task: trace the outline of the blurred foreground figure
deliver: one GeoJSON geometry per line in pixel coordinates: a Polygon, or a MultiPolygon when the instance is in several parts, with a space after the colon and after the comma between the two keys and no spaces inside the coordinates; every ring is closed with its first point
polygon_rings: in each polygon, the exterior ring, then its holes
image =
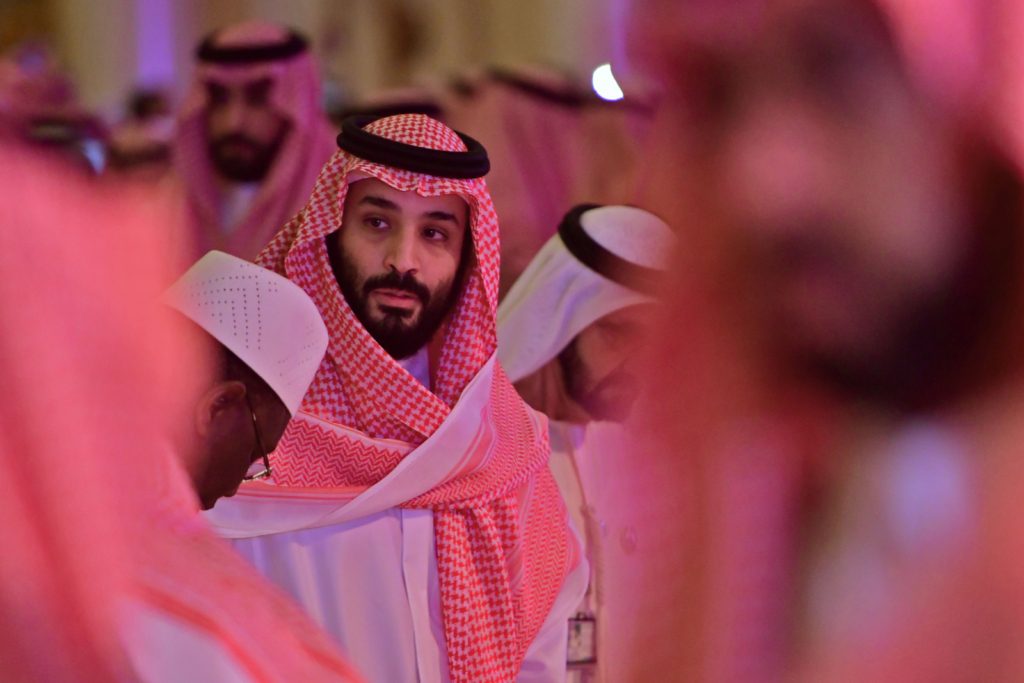
{"type": "Polygon", "coordinates": [[[495,357],[498,268],[498,222],[484,178],[490,166],[481,144],[420,113],[371,120],[355,118],[344,121],[338,151],[325,167],[306,209],[282,230],[259,260],[296,283],[313,298],[331,333],[328,353],[300,410],[272,455],[273,483],[252,482],[207,514],[218,530],[268,576],[295,596],[346,648],[368,680],[476,683],[565,679],[566,621],[585,590],[586,571],[548,464],[546,421],[519,398],[495,357]]]}
{"type": "Polygon", "coordinates": [[[685,512],[671,537],[686,540],[674,579],[652,558],[633,578],[658,576],[663,595],[646,598],[645,611],[622,635],[636,643],[656,630],[678,643],[651,661],[631,660],[629,677],[672,669],[686,680],[1020,680],[1024,664],[1017,644],[1024,632],[1020,579],[1024,569],[1020,531],[1008,531],[1022,475],[1019,405],[1024,399],[1021,315],[1021,185],[983,108],[983,92],[970,80],[983,53],[971,33],[996,17],[997,4],[946,2],[916,15],[906,2],[784,0],[716,5],[666,4],[655,28],[648,6],[637,21],[651,31],[637,43],[657,47],[668,97],[656,136],[663,152],[652,166],[650,204],[684,229],[685,252],[677,256],[674,307],[665,332],[690,336],[688,350],[664,349],[657,372],[666,382],[663,428],[670,444],[688,444],[687,463],[675,468],[677,488],[660,483],[661,496],[680,495],[685,512]],[[666,599],[683,607],[677,618],[660,610],[666,599]],[[817,437],[803,442],[799,429],[808,427],[817,437]],[[946,50],[935,50],[934,35],[942,36],[946,50]]]}
{"type": "MultiPolygon", "coordinates": [[[[146,266],[153,263],[153,252],[139,247],[139,234],[118,235],[109,222],[110,197],[99,197],[68,169],[42,160],[24,149],[0,145],[0,180],[5,188],[6,206],[0,234],[0,383],[5,387],[0,402],[0,457],[5,473],[0,484],[0,512],[4,517],[0,565],[0,663],[5,681],[130,681],[128,661],[117,641],[120,600],[131,593],[130,529],[123,511],[133,506],[120,496],[123,486],[133,493],[155,467],[160,393],[150,360],[165,352],[147,316],[130,316],[151,306],[158,289],[147,278],[146,266]]],[[[124,222],[144,223],[140,207],[121,200],[124,222]]],[[[142,497],[131,499],[142,510],[142,497]]]]}
{"type": "Polygon", "coordinates": [[[5,470],[0,506],[5,519],[0,557],[0,656],[4,681],[334,681],[357,680],[317,628],[208,530],[196,510],[196,496],[166,439],[167,425],[193,414],[184,404],[188,379],[203,366],[181,348],[182,340],[158,309],[160,259],[152,240],[161,221],[143,196],[97,187],[19,150],[0,149],[0,179],[10,193],[0,239],[0,312],[5,332],[0,338],[0,427],[0,456],[5,470]],[[260,652],[261,643],[274,643],[273,657],[260,652]]]}
{"type": "Polygon", "coordinates": [[[215,32],[198,47],[196,76],[179,116],[177,138],[174,143],[175,167],[186,196],[191,243],[180,247],[192,251],[188,263],[214,247],[251,261],[279,229],[305,204],[319,171],[334,149],[334,131],[322,108],[320,75],[304,38],[277,25],[251,21],[215,32]]]}
{"type": "MultiPolygon", "coordinates": [[[[605,491],[616,486],[618,474],[606,452],[611,449],[634,450],[619,424],[626,419],[640,392],[641,356],[658,319],[654,294],[675,241],[669,226],[651,214],[635,207],[582,205],[567,213],[556,236],[552,237],[512,287],[498,310],[499,359],[517,390],[530,405],[550,417],[551,468],[583,542],[592,573],[588,591],[569,625],[569,680],[583,682],[601,679],[596,673],[603,661],[600,635],[604,633],[603,592],[608,589],[599,572],[603,553],[609,552],[605,491]]],[[[611,590],[629,591],[628,587],[614,586],[611,590]]]]}

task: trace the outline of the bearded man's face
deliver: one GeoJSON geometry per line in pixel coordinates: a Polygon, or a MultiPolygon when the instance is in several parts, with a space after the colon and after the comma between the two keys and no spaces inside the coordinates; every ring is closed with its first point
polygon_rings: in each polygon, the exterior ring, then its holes
{"type": "Polygon", "coordinates": [[[271,93],[275,84],[269,77],[235,82],[209,80],[205,84],[207,96],[206,125],[207,143],[210,159],[219,175],[225,179],[236,182],[259,182],[265,179],[278,156],[282,145],[291,127],[286,117],[272,106],[271,93]]]}
{"type": "Polygon", "coordinates": [[[352,183],[347,192],[341,229],[327,238],[333,268],[343,295],[356,316],[375,340],[395,359],[412,356],[431,339],[455,303],[462,271],[467,264],[468,207],[464,200],[454,195],[423,197],[411,191],[399,191],[378,180],[371,178],[352,183]]]}

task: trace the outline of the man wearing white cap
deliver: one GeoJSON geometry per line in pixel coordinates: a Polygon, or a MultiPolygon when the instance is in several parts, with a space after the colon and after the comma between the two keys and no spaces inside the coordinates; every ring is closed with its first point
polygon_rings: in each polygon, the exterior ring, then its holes
{"type": "Polygon", "coordinates": [[[601,603],[597,526],[605,527],[598,500],[613,479],[601,452],[624,431],[618,423],[626,418],[639,389],[635,366],[644,335],[651,327],[655,303],[654,294],[666,258],[671,254],[674,237],[669,227],[653,214],[634,207],[579,205],[565,216],[556,234],[545,245],[508,292],[498,310],[499,359],[525,401],[550,417],[551,469],[585,543],[593,574],[590,587],[570,625],[569,680],[591,681],[596,669],[598,614],[601,603]]]}
{"type": "Polygon", "coordinates": [[[170,440],[183,470],[172,466],[154,474],[149,508],[132,520],[133,590],[122,611],[121,638],[136,680],[149,682],[353,681],[358,679],[327,637],[284,595],[272,587],[210,530],[196,510],[196,498],[188,496],[186,475],[204,508],[212,507],[219,497],[232,495],[254,462],[259,477],[268,475],[264,468],[266,448],[273,448],[298,405],[326,349],[327,331],[312,302],[299,288],[269,271],[221,252],[209,252],[164,293],[164,302],[185,317],[179,321],[185,336],[214,370],[188,382],[185,416],[170,440]],[[258,646],[273,644],[273,656],[260,655],[258,646]]]}
{"type": "Polygon", "coordinates": [[[322,108],[320,76],[305,38],[281,26],[263,21],[249,21],[217,31],[205,39],[197,50],[197,72],[178,118],[178,131],[173,144],[174,165],[184,191],[189,232],[180,248],[193,259],[211,248],[252,260],[285,222],[301,209],[310,192],[320,168],[333,151],[334,130],[322,108]]]}
{"type": "Polygon", "coordinates": [[[233,495],[244,478],[264,478],[270,475],[267,454],[276,446],[289,420],[298,408],[327,348],[327,330],[313,302],[299,287],[268,270],[222,252],[211,251],[199,261],[165,292],[164,301],[191,321],[198,346],[214,358],[215,376],[201,378],[191,386],[194,396],[193,419],[173,434],[176,449],[193,483],[204,509],[212,508],[218,498],[233,495]],[[246,476],[252,465],[257,470],[246,476]]]}
{"type": "Polygon", "coordinates": [[[151,507],[132,520],[133,589],[122,608],[121,639],[135,679],[148,682],[353,681],[358,679],[325,634],[212,533],[196,511],[196,499],[187,495],[186,475],[203,508],[211,508],[219,497],[232,495],[255,461],[258,476],[267,476],[259,462],[276,443],[298,405],[326,349],[327,331],[313,304],[298,287],[260,267],[220,252],[209,252],[164,293],[164,302],[187,318],[181,320],[185,340],[193,342],[194,348],[214,371],[187,382],[186,418],[171,432],[171,444],[182,470],[169,461],[153,475],[151,507]],[[250,647],[273,642],[273,656],[261,656],[250,647]]]}

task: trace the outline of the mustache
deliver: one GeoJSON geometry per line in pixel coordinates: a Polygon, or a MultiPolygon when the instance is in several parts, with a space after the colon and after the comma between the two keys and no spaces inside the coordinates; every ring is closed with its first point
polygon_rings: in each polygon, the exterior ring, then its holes
{"type": "Polygon", "coordinates": [[[214,148],[219,149],[231,145],[245,146],[253,149],[260,150],[265,149],[263,145],[241,132],[234,132],[225,134],[215,139],[212,144],[214,148]]]}
{"type": "Polygon", "coordinates": [[[363,284],[363,297],[367,297],[373,290],[384,288],[405,291],[417,297],[425,308],[431,299],[429,289],[419,281],[409,272],[400,275],[397,271],[393,270],[386,274],[369,277],[363,284]]]}
{"type": "MultiPolygon", "coordinates": [[[[753,248],[753,254],[762,259],[762,267],[766,267],[768,271],[781,272],[823,267],[844,270],[854,261],[854,256],[845,244],[827,236],[827,232],[820,223],[806,222],[783,236],[760,240],[753,248]]],[[[771,231],[759,229],[762,233],[771,231]]]]}

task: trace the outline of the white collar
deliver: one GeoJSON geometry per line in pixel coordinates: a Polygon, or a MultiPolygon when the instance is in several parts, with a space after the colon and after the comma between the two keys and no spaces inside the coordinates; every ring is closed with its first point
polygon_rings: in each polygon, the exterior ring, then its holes
{"type": "Polygon", "coordinates": [[[429,389],[430,385],[429,359],[426,344],[419,351],[407,358],[398,361],[399,365],[408,372],[418,381],[424,386],[429,389]]]}

